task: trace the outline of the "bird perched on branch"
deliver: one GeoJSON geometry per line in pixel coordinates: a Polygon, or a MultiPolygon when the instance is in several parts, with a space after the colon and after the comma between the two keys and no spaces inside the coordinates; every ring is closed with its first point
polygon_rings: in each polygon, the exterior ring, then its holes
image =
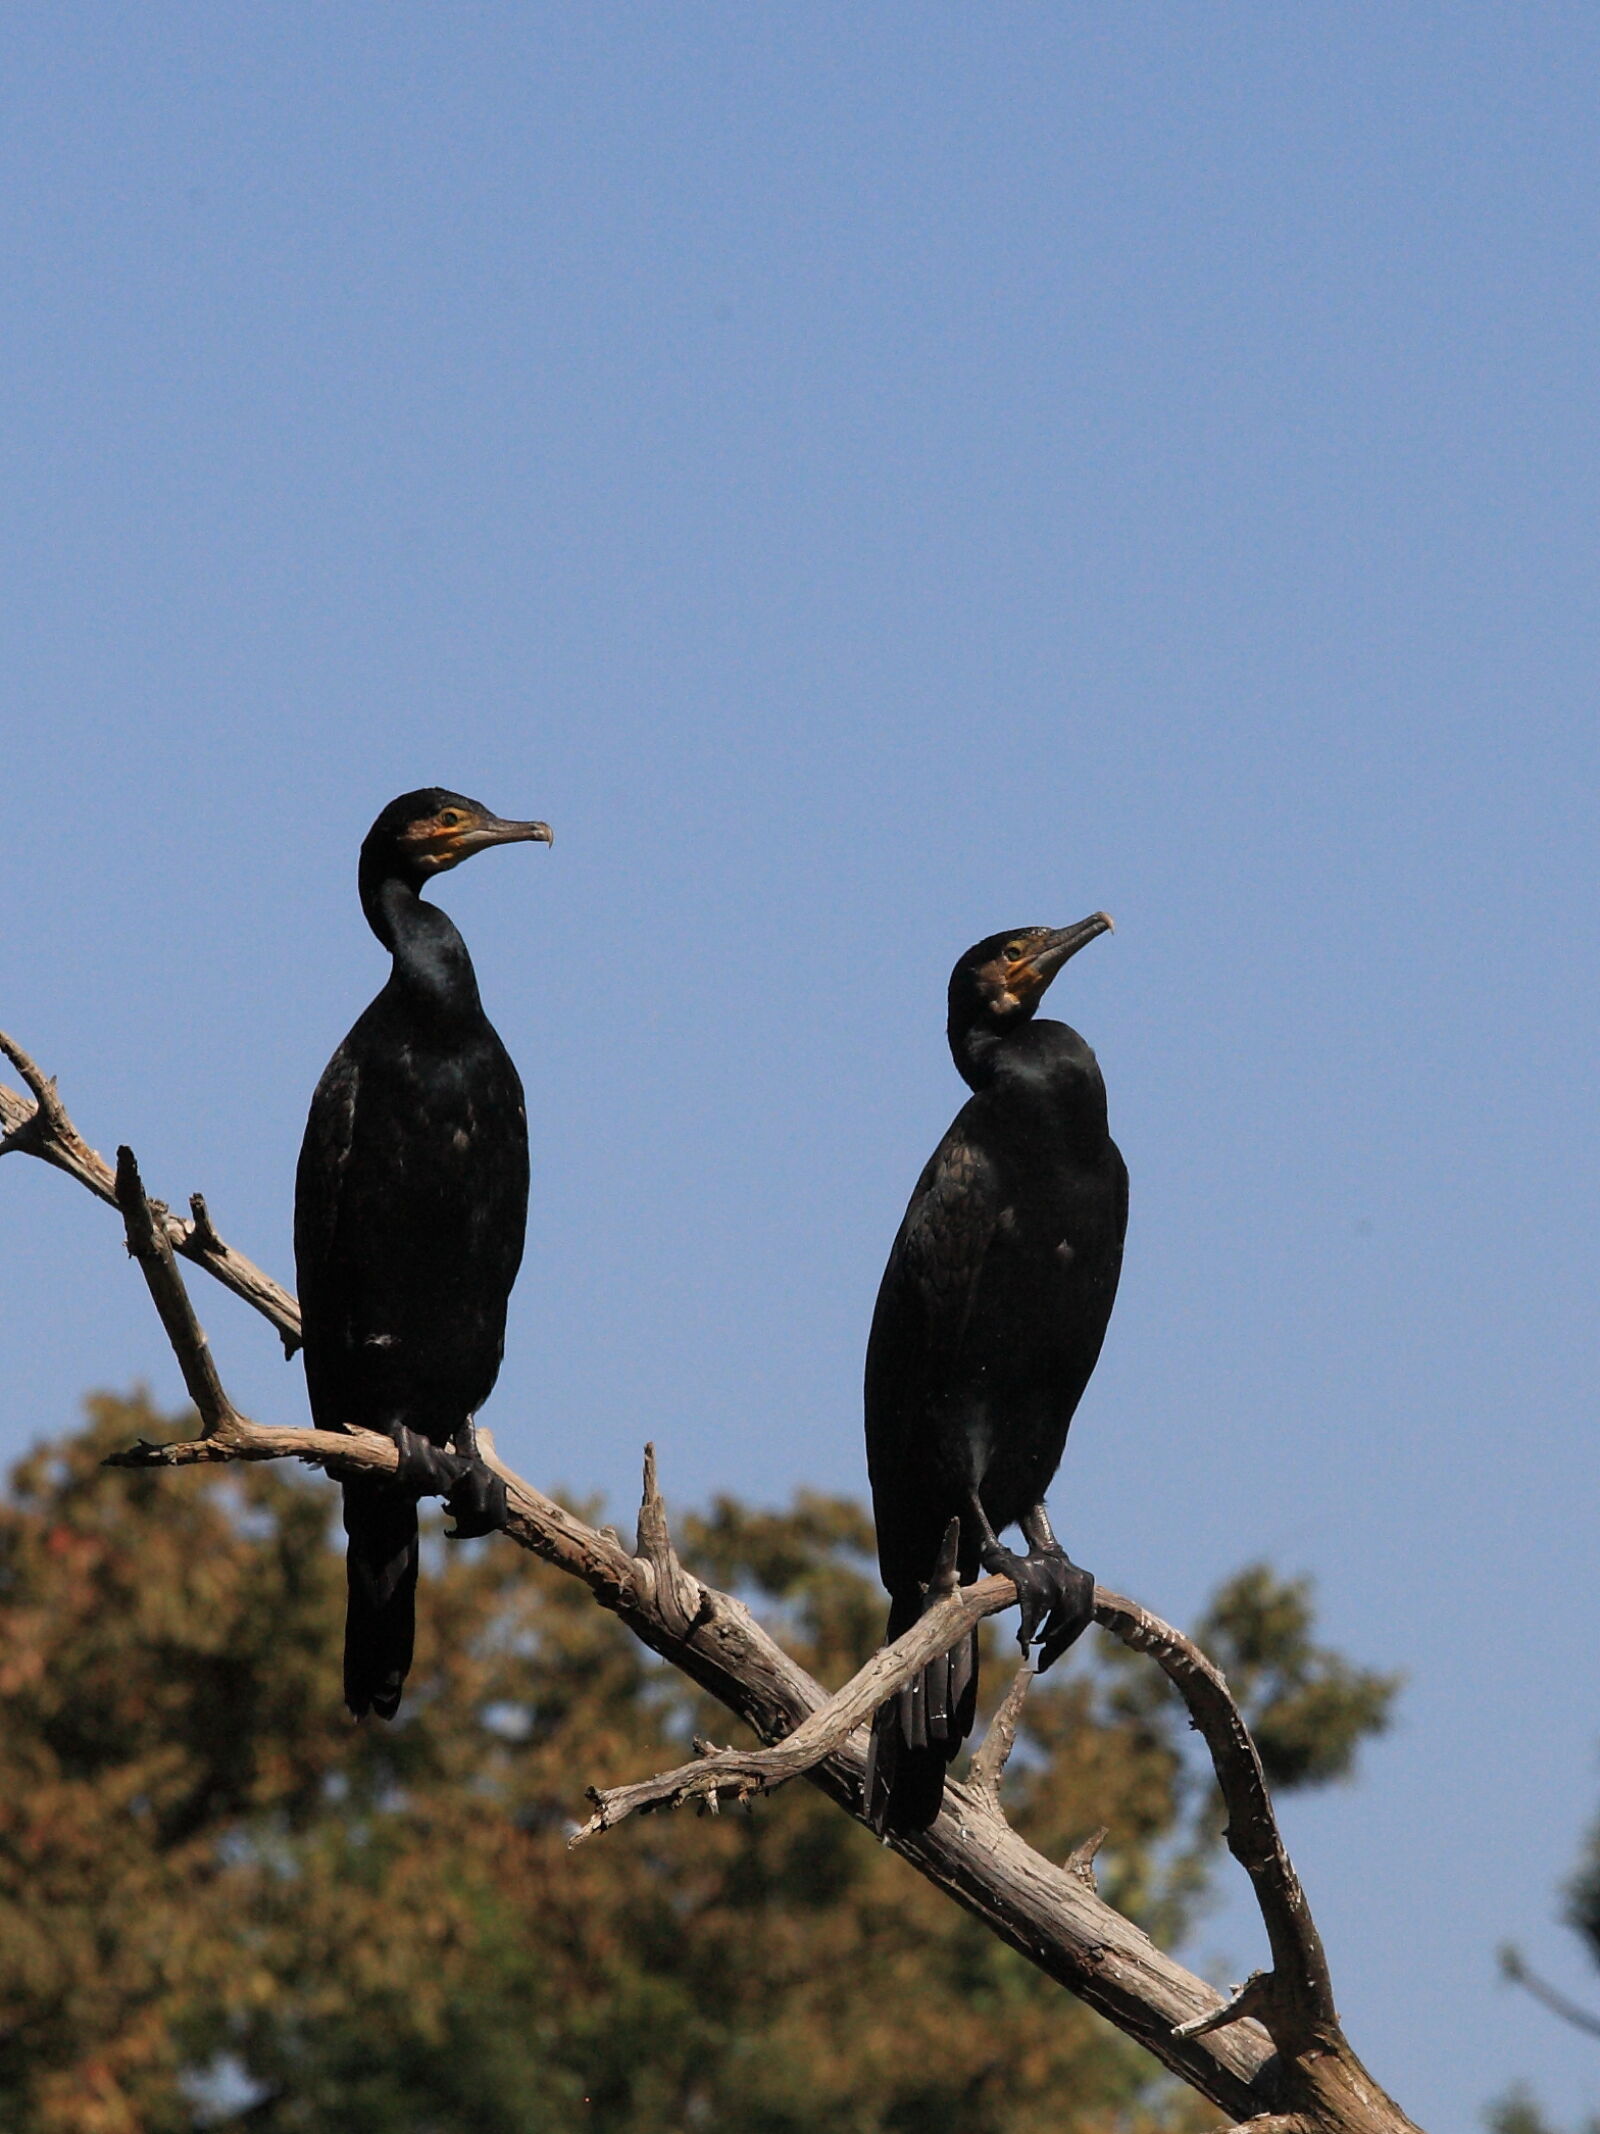
{"type": "Polygon", "coordinates": [[[505,1487],[478,1456],[472,1420],[494,1385],[502,1359],[508,1298],[522,1257],[530,1176],[521,1080],[483,1009],[469,952],[449,916],[420,896],[431,878],[492,845],[553,840],[545,823],[505,821],[461,794],[433,787],[404,794],[381,812],[360,849],[359,892],[365,918],[393,959],[390,978],[329,1061],[312,1101],[296,1177],[295,1246],[308,1394],[316,1426],[382,1431],[401,1449],[394,1481],[352,1476],[343,1482],[348,1578],[344,1686],[350,1712],[393,1717],[412,1658],[418,1554],[417,1500],[443,1494],[461,1535],[487,1533],[505,1520],[505,1487]]]}
{"type": "MultiPolygon", "coordinates": [[[[866,1435],[881,1571],[891,1598],[887,1637],[893,1642],[944,1592],[986,1570],[1013,1578],[1019,1590],[1023,1650],[1037,1641],[1041,1670],[1059,1656],[1092,1619],[1093,1582],[1056,1541],[1043,1505],[1074,1413],[1099,1356],[1117,1287],[1127,1214],[1127,1170],[1108,1130],[1105,1088],[1093,1051],[1072,1028],[1034,1017],[1048,985],[1070,958],[1113,924],[1103,912],[1064,929],[1026,928],[989,937],[962,956],[950,978],[948,1036],[956,1066],[972,1092],[919,1179],[887,1262],[869,1338],[865,1379],[866,1435]],[[1018,1557],[997,1537],[1011,1523],[1020,1526],[1028,1554],[1018,1557]]],[[[869,1818],[880,1832],[923,1830],[939,1815],[945,1770],[974,1724],[978,1645],[975,1631],[877,1712],[867,1784],[869,1818]]]]}

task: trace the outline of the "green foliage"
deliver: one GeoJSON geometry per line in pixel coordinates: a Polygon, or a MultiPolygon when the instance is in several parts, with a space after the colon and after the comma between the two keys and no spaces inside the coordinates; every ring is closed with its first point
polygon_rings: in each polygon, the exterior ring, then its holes
{"type": "MultiPolygon", "coordinates": [[[[1553,2124],[1544,2117],[1532,2095],[1524,2086],[1518,2085],[1489,2108],[1484,2120],[1490,2134],[1558,2134],[1553,2124]]],[[[1600,2134],[1600,2120],[1590,2119],[1579,2134],[1600,2134]]]]}
{"type": "MultiPolygon", "coordinates": [[[[1578,1867],[1566,1887],[1565,1919],[1586,1943],[1591,1957],[1600,1965],[1600,1827],[1598,1823],[1589,1833],[1578,1867]]],[[[1592,2034],[1600,2029],[1600,2014],[1565,1995],[1540,1978],[1514,1945],[1506,1944],[1498,1951],[1501,1975],[1508,1983],[1526,1988],[1558,2018],[1592,2034]]],[[[1557,2134],[1557,2130],[1543,2116],[1530,2091],[1520,2084],[1493,2105],[1485,2117],[1492,2134],[1557,2134]]],[[[1590,2118],[1579,2134],[1600,2134],[1600,2118],[1590,2118]]]]}
{"type": "MultiPolygon", "coordinates": [[[[9,1721],[0,1749],[0,2123],[23,2134],[179,2134],[235,2122],[280,2134],[660,2134],[875,2134],[958,2125],[964,2134],[1175,2133],[1215,2117],[801,1783],[737,1816],[653,1816],[568,1853],[585,1785],[617,1783],[681,1760],[694,1731],[726,1737],[735,1723],[644,1650],[576,1584],[504,1544],[432,1549],[421,1597],[418,1664],[398,1723],[352,1727],[338,1703],[342,1570],[329,1528],[334,1492],[274,1467],[106,1474],[106,1450],[171,1428],[140,1403],[96,1401],[88,1430],[24,1461],[0,1515],[0,1685],[9,1721]]],[[[1215,1845],[1180,1828],[1196,1792],[1181,1710],[1112,1654],[1050,1676],[1031,1695],[1006,1798],[1019,1828],[1053,1857],[1108,1823],[1106,1892],[1164,1936],[1182,1928],[1215,1845]]],[[[841,1681],[877,1643],[883,1616],[863,1513],[843,1501],[804,1495],[788,1513],[753,1512],[727,1499],[679,1527],[686,1560],[752,1599],[822,1680],[841,1681]]],[[[1292,1781],[1346,1769],[1357,1739],[1380,1723],[1388,1689],[1311,1646],[1304,1592],[1251,1572],[1217,1601],[1230,1654],[1292,1781]]],[[[996,1698],[1010,1675],[991,1634],[987,1684],[996,1698]]]]}
{"type": "Polygon", "coordinates": [[[1510,2092],[1489,2110],[1485,2119],[1490,2134],[1552,2134],[1549,2124],[1542,2116],[1530,2094],[1520,2087],[1510,2092]]]}
{"type": "Polygon", "coordinates": [[[1600,1824],[1596,1824],[1589,1833],[1578,1869],[1567,1886],[1565,1912],[1566,1921],[1584,1938],[1593,1959],[1600,1965],[1600,1824]]]}

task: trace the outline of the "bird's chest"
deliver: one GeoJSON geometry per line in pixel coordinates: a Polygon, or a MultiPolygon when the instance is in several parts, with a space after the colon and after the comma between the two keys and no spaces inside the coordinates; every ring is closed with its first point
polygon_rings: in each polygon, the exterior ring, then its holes
{"type": "Polygon", "coordinates": [[[494,1056],[476,1048],[466,1056],[408,1047],[384,1063],[380,1072],[366,1071],[355,1117],[355,1140],[373,1149],[382,1146],[401,1160],[414,1150],[424,1164],[437,1164],[458,1170],[491,1152],[510,1132],[523,1132],[520,1090],[513,1091],[494,1056]]]}
{"type": "Polygon", "coordinates": [[[355,1109],[347,1186],[346,1215],[365,1225],[380,1221],[408,1238],[419,1253],[448,1256],[464,1249],[483,1220],[527,1177],[526,1128],[520,1087],[492,1051],[478,1046],[462,1056],[406,1047],[397,1049],[378,1073],[366,1073],[355,1109]]]}
{"type": "Polygon", "coordinates": [[[1116,1267],[1120,1243],[1115,1222],[1114,1181],[1101,1166],[1071,1161],[1051,1152],[1035,1157],[1025,1148],[1004,1167],[984,1274],[998,1308],[1000,1299],[1010,1297],[1016,1314],[1045,1330],[1056,1307],[1068,1307],[1092,1293],[1116,1267]]]}

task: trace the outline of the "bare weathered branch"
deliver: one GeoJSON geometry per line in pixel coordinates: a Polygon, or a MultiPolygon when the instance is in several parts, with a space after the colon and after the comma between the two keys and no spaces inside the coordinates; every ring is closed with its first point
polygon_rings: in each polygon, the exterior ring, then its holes
{"type": "Polygon", "coordinates": [[[166,1226],[145,1193],[132,1150],[120,1146],[114,1189],[123,1216],[128,1250],[140,1266],[202,1423],[201,1438],[162,1444],[145,1441],[107,1457],[106,1466],[159,1467],[298,1457],[319,1465],[395,1473],[399,1463],[398,1447],[388,1437],[365,1431],[331,1432],[310,1428],[266,1428],[243,1416],[227,1395],[174,1256],[166,1226]]]}
{"type": "Polygon", "coordinates": [[[197,1192],[190,1196],[192,1220],[191,1240],[196,1247],[207,1253],[219,1253],[227,1250],[215,1228],[204,1196],[197,1192]]]}
{"type": "Polygon", "coordinates": [[[703,1590],[682,1565],[671,1540],[664,1503],[658,1484],[654,1443],[645,1444],[643,1484],[636,1534],[636,1572],[642,1599],[654,1602],[663,1621],[673,1627],[679,1636],[687,1636],[698,1619],[703,1602],[703,1590]]]}
{"type": "MultiPolygon", "coordinates": [[[[696,1762],[629,1786],[591,1793],[597,1813],[568,1840],[573,1846],[642,1811],[696,1801],[713,1805],[722,1794],[739,1800],[769,1790],[807,1772],[843,1746],[883,1702],[969,1633],[979,1619],[1015,1603],[1016,1589],[1009,1579],[993,1578],[957,1589],[923,1615],[897,1642],[876,1652],[852,1680],[820,1706],[776,1747],[756,1750],[728,1749],[704,1755],[696,1762]]],[[[974,1797],[990,1798],[981,1787],[974,1797]]]]}
{"type": "Polygon", "coordinates": [[[344,1469],[393,1475],[399,1467],[399,1453],[392,1439],[355,1428],[347,1434],[296,1426],[262,1426],[235,1412],[234,1419],[209,1437],[164,1443],[143,1440],[105,1459],[107,1467],[159,1468],[296,1458],[331,1471],[344,1469]]]}
{"type": "MultiPolygon", "coordinates": [[[[1262,2117],[1298,2078],[1260,2024],[1230,2010],[1226,2027],[1183,2036],[1184,2026],[1217,2015],[1216,1990],[1165,1955],[1095,1893],[1090,1859],[1098,1836],[1059,1869],[1034,1852],[997,1816],[984,1790],[949,1780],[944,1811],[930,1831],[890,1841],[927,1878],[985,1921],[994,1932],[1144,2045],[1168,2067],[1237,2118],[1262,2117]]],[[[1008,1599],[1009,1580],[990,1579],[950,1597],[832,1699],[796,1664],[736,1598],[701,1584],[697,1620],[685,1635],[680,1610],[664,1613],[640,1564],[614,1535],[593,1529],[504,1466],[487,1431],[479,1429],[480,1452],[507,1482],[510,1538],[583,1581],[634,1633],[747,1721],[763,1743],[796,1753],[796,1738],[813,1718],[817,1728],[798,1745],[809,1765],[804,1774],[850,1814],[861,1820],[865,1740],[849,1715],[869,1709],[886,1676],[911,1672],[1008,1599]],[[834,1743],[811,1763],[820,1733],[834,1743]]],[[[116,1464],[182,1464],[190,1460],[296,1456],[393,1473],[397,1455],[387,1438],[239,1424],[234,1448],[206,1438],[171,1447],[138,1447],[116,1457],[116,1464]]],[[[1309,2134],[1404,2134],[1412,2126],[1365,2073],[1335,2026],[1320,2035],[1303,2063],[1314,2094],[1331,2096],[1330,2109],[1294,2122],[1309,2134]]],[[[1118,1595],[1097,1595],[1097,1618],[1121,1634],[1159,1623],[1118,1595]]],[[[756,1751],[712,1751],[705,1764],[736,1756],[747,1767],[756,1751]]],[[[704,1797],[740,1792],[723,1777],[704,1797]]],[[[660,1800],[662,1782],[651,1780],[643,1788],[660,1800]]]]}
{"type": "Polygon", "coordinates": [[[987,1800],[998,1814],[1000,1783],[1014,1744],[1026,1696],[1037,1676],[1037,1671],[1026,1658],[1017,1671],[1004,1699],[996,1711],[983,1740],[971,1758],[968,1781],[975,1793],[987,1800]]]}
{"type": "Polygon", "coordinates": [[[1279,1832],[1256,1746],[1221,1673],[1199,1648],[1159,1618],[1123,1597],[1096,1592],[1096,1619],[1134,1650],[1151,1655],[1180,1692],[1207,1746],[1228,1813],[1227,1844],[1249,1876],[1268,1936],[1274,1967],[1255,2003],[1279,2047],[1291,2051],[1318,2033],[1338,2026],[1330,1977],[1320,1936],[1279,1832]]]}
{"type": "Polygon", "coordinates": [[[1270,1982],[1267,1974],[1256,1972],[1228,1996],[1221,1999],[1214,2009],[1179,2026],[1175,2035],[1187,2038],[1201,2037],[1244,2018],[1254,2016],[1264,2017],[1270,2006],[1270,1982]]]}
{"type": "Polygon", "coordinates": [[[205,1437],[212,1437],[239,1419],[224,1390],[204,1334],[178,1268],[164,1224],[159,1222],[146,1194],[132,1149],[120,1146],[113,1188],[123,1216],[128,1250],[138,1262],[181,1369],[188,1393],[201,1417],[205,1437]]]}
{"type": "MultiPolygon", "coordinates": [[[[1229,1816],[1228,1843],[1251,1878],[1275,1960],[1271,1974],[1258,1974],[1235,2003],[1208,2009],[1184,2028],[1194,2038],[1251,2015],[1259,2016],[1280,2046],[1338,2026],[1331,1985],[1319,1936],[1278,1830],[1257,1749],[1219,1671],[1188,1638],[1125,1597],[1096,1588],[1095,1619],[1133,1649],[1153,1656],[1182,1695],[1209,1750],[1229,1816]]],[[[777,1748],[750,1751],[729,1749],[632,1785],[591,1793],[596,1812],[572,1839],[575,1844],[647,1809],[761,1793],[804,1773],[836,1751],[887,1697],[970,1631],[981,1617],[1013,1603],[1016,1591],[1008,1580],[993,1577],[955,1590],[925,1613],[895,1644],[879,1651],[855,1677],[777,1748]]],[[[978,1809],[999,1815],[998,1778],[1010,1749],[1033,1670],[1022,1668],[972,1764],[967,1798],[978,1809]]],[[[653,1455],[647,1464],[647,1495],[654,1478],[653,1455]]]]}
{"type": "MultiPolygon", "coordinates": [[[[1223,2109],[1241,2118],[1277,2102],[1279,2061],[1265,2032],[1248,2022],[1198,2041],[1174,2038],[1175,2027],[1216,2007],[1215,1989],[1157,1949],[1139,1929],[1098,1898],[1078,1873],[1051,1865],[1022,1841],[972,1788],[949,1781],[944,1812],[930,1831],[889,1841],[918,1870],[1059,1983],[1072,1989],[1223,2109]]],[[[693,1628],[681,1630],[681,1605],[664,1614],[656,1598],[655,1567],[612,1535],[592,1528],[503,1465],[488,1431],[479,1426],[479,1451],[508,1485],[508,1533],[515,1542],[579,1579],[643,1641],[747,1722],[764,1745],[787,1745],[809,1719],[836,1704],[735,1597],[702,1584],[693,1628]]],[[[308,1457],[354,1469],[395,1470],[395,1449],[387,1439],[240,1423],[232,1446],[204,1438],[173,1446],[140,1446],[113,1457],[116,1465],[163,1465],[231,1458],[308,1457]]],[[[862,1819],[865,1739],[854,1726],[804,1774],[849,1814],[862,1819]]],[[[928,1643],[897,1649],[931,1658],[947,1630],[950,1644],[986,1611],[1005,1604],[1011,1582],[992,1578],[947,1599],[948,1624],[932,1612],[917,1624],[928,1643]]]]}
{"type": "MultiPolygon", "coordinates": [[[[1096,1590],[1096,1621],[1134,1649],[1152,1655],[1180,1692],[1210,1751],[1229,1814],[1228,1843],[1251,1877],[1272,1945],[1273,1970],[1229,2004],[1097,1896],[1092,1865],[1097,1835],[1059,1869],[1026,1846],[998,1813],[997,1784],[1027,1682],[1024,1669],[975,1761],[974,1783],[947,1782],[944,1808],[931,1830],[889,1841],[917,1870],[1254,2134],[1417,2134],[1359,2063],[1339,2030],[1320,1941],[1278,1833],[1254,1744],[1219,1672],[1190,1641],[1130,1600],[1096,1590]]],[[[761,1787],[792,1766],[858,1820],[863,1818],[864,1720],[893,1687],[1015,1596],[1010,1581],[994,1578],[956,1590],[832,1698],[777,1645],[739,1600],[696,1581],[672,1550],[652,1452],[647,1454],[636,1554],[610,1530],[595,1531],[502,1465],[487,1430],[478,1431],[480,1452],[506,1481],[510,1538],[584,1582],[642,1640],[750,1724],[764,1751],[703,1750],[697,1770],[712,1771],[706,1804],[741,1786],[726,1774],[755,1765],[761,1787]]],[[[226,1397],[170,1254],[189,1256],[261,1312],[291,1344],[299,1339],[295,1300],[217,1239],[201,1201],[189,1226],[145,1198],[129,1156],[119,1201],[116,1177],[78,1137],[47,1078],[9,1039],[0,1039],[35,1100],[0,1088],[1,1150],[36,1153],[122,1208],[129,1235],[201,1413],[205,1435],[182,1444],[133,1446],[108,1465],[174,1466],[223,1460],[299,1457],[340,1470],[396,1471],[396,1446],[376,1434],[262,1426],[238,1414],[226,1397]]]]}
{"type": "Polygon", "coordinates": [[[1064,1864],[1067,1872],[1076,1876],[1093,1892],[1097,1891],[1098,1885],[1094,1862],[1110,1834],[1108,1826],[1100,1826],[1076,1846],[1064,1864]]]}
{"type": "Polygon", "coordinates": [[[15,1152],[29,1153],[72,1176],[103,1200],[116,1205],[112,1169],[80,1136],[59,1097],[56,1078],[46,1076],[36,1062],[7,1034],[0,1031],[0,1051],[20,1073],[33,1101],[0,1084],[0,1156],[15,1152]]]}
{"type": "MultiPolygon", "coordinates": [[[[57,1094],[57,1086],[13,1039],[0,1031],[0,1052],[18,1069],[34,1101],[0,1084],[0,1156],[14,1152],[31,1154],[72,1177],[109,1205],[117,1206],[115,1175],[110,1165],[82,1138],[57,1094]]],[[[254,1263],[221,1240],[201,1200],[193,1224],[186,1224],[158,1201],[151,1204],[174,1252],[202,1267],[275,1326],[289,1356],[300,1344],[300,1317],[297,1300],[254,1263]]]]}

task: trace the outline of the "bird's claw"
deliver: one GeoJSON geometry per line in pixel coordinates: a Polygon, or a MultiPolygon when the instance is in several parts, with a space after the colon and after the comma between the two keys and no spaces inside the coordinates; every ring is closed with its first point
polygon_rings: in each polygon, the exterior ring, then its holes
{"type": "Polygon", "coordinates": [[[1060,1549],[1032,1551],[1025,1559],[1000,1545],[985,1551],[982,1559],[985,1570],[1010,1578],[1017,1587],[1020,1609],[1018,1636],[1024,1653],[1037,1643],[1036,1671],[1043,1672],[1079,1637],[1093,1619],[1094,1578],[1076,1565],[1060,1549]]]}
{"type": "Polygon", "coordinates": [[[446,1496],[445,1508],[455,1521],[454,1527],[446,1532],[446,1539],[457,1540],[480,1537],[504,1529],[508,1514],[507,1494],[505,1481],[476,1456],[462,1462],[464,1469],[455,1486],[446,1496]]]}

